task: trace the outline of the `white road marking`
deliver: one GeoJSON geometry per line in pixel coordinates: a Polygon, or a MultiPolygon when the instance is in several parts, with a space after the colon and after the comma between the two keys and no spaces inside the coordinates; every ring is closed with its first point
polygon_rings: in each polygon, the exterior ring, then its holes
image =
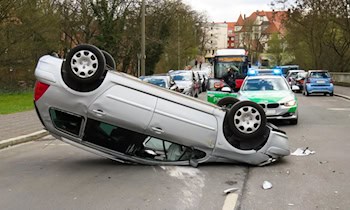
{"type": "Polygon", "coordinates": [[[350,111],[350,108],[328,108],[328,110],[333,111],[350,111]]]}
{"type": "Polygon", "coordinates": [[[223,206],[222,209],[223,210],[231,210],[235,209],[236,204],[237,202],[238,196],[239,195],[235,193],[231,193],[227,195],[223,206]]]}

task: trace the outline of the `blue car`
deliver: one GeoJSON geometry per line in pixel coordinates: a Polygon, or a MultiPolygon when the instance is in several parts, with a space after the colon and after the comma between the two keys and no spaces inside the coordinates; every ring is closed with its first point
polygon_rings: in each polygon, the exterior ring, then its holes
{"type": "Polygon", "coordinates": [[[322,93],[325,95],[330,94],[328,95],[333,96],[334,92],[334,90],[333,81],[328,71],[326,70],[309,70],[304,81],[304,87],[303,94],[307,96],[314,93],[322,93]]]}

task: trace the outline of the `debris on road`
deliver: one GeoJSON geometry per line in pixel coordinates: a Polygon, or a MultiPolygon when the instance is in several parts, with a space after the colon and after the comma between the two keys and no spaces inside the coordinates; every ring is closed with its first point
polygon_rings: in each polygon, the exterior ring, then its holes
{"type": "Polygon", "coordinates": [[[237,181],[226,181],[225,183],[229,185],[232,185],[237,184],[237,181]]]}
{"type": "Polygon", "coordinates": [[[228,194],[234,192],[238,190],[238,188],[229,188],[223,191],[225,192],[223,193],[228,194]]]}
{"type": "Polygon", "coordinates": [[[307,146],[305,149],[301,148],[297,148],[292,154],[291,152],[291,155],[296,156],[307,156],[311,154],[315,154],[317,152],[310,150],[307,146]]]}
{"type": "Polygon", "coordinates": [[[272,184],[268,181],[264,181],[262,186],[264,190],[271,189],[272,188],[272,184]]]}

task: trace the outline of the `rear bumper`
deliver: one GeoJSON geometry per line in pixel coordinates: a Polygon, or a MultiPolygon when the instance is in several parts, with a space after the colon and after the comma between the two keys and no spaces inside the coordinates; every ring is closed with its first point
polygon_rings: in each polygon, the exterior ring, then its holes
{"type": "Polygon", "coordinates": [[[261,151],[274,159],[282,157],[287,156],[291,153],[290,152],[288,141],[288,137],[283,133],[277,130],[272,129],[270,133],[270,135],[266,145],[260,150],[258,151],[261,151]]]}
{"type": "Polygon", "coordinates": [[[334,88],[333,84],[329,85],[315,85],[307,84],[306,87],[307,92],[310,93],[332,93],[334,92],[334,88]]]}

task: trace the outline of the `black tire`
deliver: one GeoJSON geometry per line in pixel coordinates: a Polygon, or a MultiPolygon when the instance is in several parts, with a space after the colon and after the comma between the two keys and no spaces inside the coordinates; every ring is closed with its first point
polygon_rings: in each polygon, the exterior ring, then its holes
{"type": "Polygon", "coordinates": [[[103,50],[101,50],[105,58],[106,62],[106,69],[109,70],[115,70],[116,68],[116,63],[114,59],[111,54],[103,50]]]}
{"type": "Polygon", "coordinates": [[[330,96],[334,96],[334,92],[332,92],[331,91],[330,96]]]}
{"type": "Polygon", "coordinates": [[[218,106],[223,107],[230,109],[232,106],[238,102],[239,102],[239,99],[231,97],[226,97],[221,99],[217,102],[217,104],[218,106]]]}
{"type": "Polygon", "coordinates": [[[105,66],[106,68],[106,61],[104,56],[102,52],[96,47],[92,45],[82,44],[74,48],[69,51],[64,62],[62,66],[62,77],[67,86],[74,90],[84,92],[88,92],[93,90],[100,86],[103,81],[104,77],[106,73],[105,66]],[[77,66],[82,68],[83,73],[77,72],[77,66]],[[85,57],[80,57],[83,53],[85,57]],[[81,59],[80,63],[77,62],[81,59]],[[86,61],[82,60],[86,58],[86,61]]]}
{"type": "Polygon", "coordinates": [[[235,136],[239,138],[246,139],[250,139],[260,137],[263,135],[266,130],[266,115],[263,109],[259,104],[249,101],[240,101],[233,106],[228,113],[228,120],[229,126],[235,136]]]}

